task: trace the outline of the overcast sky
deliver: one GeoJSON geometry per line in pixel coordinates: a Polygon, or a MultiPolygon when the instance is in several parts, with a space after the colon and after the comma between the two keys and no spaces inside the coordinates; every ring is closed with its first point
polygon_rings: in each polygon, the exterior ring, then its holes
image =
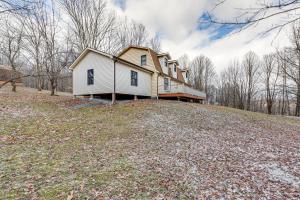
{"type": "MultiPolygon", "coordinates": [[[[218,72],[228,65],[233,59],[237,58],[241,60],[242,56],[250,50],[255,51],[258,55],[262,55],[274,50],[277,47],[289,45],[288,31],[284,30],[277,36],[277,32],[273,32],[263,37],[256,36],[281,18],[278,18],[262,22],[257,25],[239,33],[233,34],[229,34],[233,29],[212,26],[206,27],[198,23],[205,11],[210,10],[214,4],[214,0],[109,0],[109,5],[113,7],[119,15],[125,15],[134,20],[144,24],[151,34],[156,34],[160,36],[162,44],[162,51],[170,53],[173,59],[177,59],[180,55],[187,54],[192,59],[198,55],[203,54],[211,58],[218,72]]],[[[257,0],[228,0],[226,3],[214,10],[214,15],[223,19],[231,19],[243,12],[242,8],[257,7],[257,0]]]]}

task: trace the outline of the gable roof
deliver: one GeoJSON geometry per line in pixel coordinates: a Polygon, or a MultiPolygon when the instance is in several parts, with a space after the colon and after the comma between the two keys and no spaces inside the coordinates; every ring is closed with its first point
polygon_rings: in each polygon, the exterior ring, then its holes
{"type": "Polygon", "coordinates": [[[160,63],[157,56],[157,53],[153,50],[151,48],[139,46],[131,45],[129,46],[120,52],[117,57],[118,57],[118,58],[124,54],[130,49],[132,48],[145,50],[149,52],[149,53],[152,58],[154,65],[155,68],[158,72],[163,73],[160,63]]]}
{"type": "Polygon", "coordinates": [[[83,51],[75,60],[71,65],[69,68],[70,70],[71,68],[71,70],[75,68],[78,63],[87,55],[90,51],[104,56],[109,58],[113,59],[113,56],[104,52],[99,51],[91,48],[85,48],[83,51]]]}
{"type": "Polygon", "coordinates": [[[126,65],[143,71],[149,73],[153,73],[152,71],[135,64],[128,61],[103,52],[90,48],[86,48],[76,59],[69,68],[70,70],[74,69],[77,65],[89,52],[93,52],[100,55],[104,56],[116,61],[117,62],[121,63],[126,65]]]}
{"type": "Polygon", "coordinates": [[[171,59],[171,55],[170,57],[169,53],[161,53],[156,55],[159,57],[161,57],[165,56],[169,59],[171,59]]]}
{"type": "Polygon", "coordinates": [[[171,60],[167,62],[170,63],[176,63],[178,66],[179,64],[177,60],[171,60]]]}
{"type": "Polygon", "coordinates": [[[129,46],[122,50],[117,56],[118,57],[122,56],[122,55],[128,51],[129,49],[133,48],[145,50],[148,50],[150,48],[139,46],[133,45],[129,45],[129,46]]]}
{"type": "MultiPolygon", "coordinates": [[[[161,75],[170,77],[173,80],[188,85],[190,84],[186,83],[181,71],[179,67],[177,66],[177,78],[174,78],[172,72],[172,71],[169,67],[168,72],[168,74],[165,74],[163,71],[159,61],[159,57],[164,56],[169,56],[169,60],[171,58],[169,54],[167,53],[163,53],[159,54],[152,50],[151,48],[139,46],[130,45],[119,53],[117,57],[119,57],[118,58],[124,54],[130,49],[132,48],[144,50],[148,51],[150,55],[152,58],[155,68],[161,75]]],[[[171,60],[167,62],[170,63],[175,63],[178,65],[179,65],[178,61],[176,60],[171,60]]]]}

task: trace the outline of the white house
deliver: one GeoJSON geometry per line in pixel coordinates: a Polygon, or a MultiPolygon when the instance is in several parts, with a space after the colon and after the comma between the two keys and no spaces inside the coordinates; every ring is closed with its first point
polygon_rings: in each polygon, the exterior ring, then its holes
{"type": "Polygon", "coordinates": [[[149,48],[136,46],[130,46],[121,52],[118,56],[114,56],[89,48],[85,49],[69,68],[73,71],[73,94],[76,96],[90,96],[104,98],[111,98],[114,103],[116,99],[125,97],[134,98],[159,98],[176,99],[198,101],[202,102],[206,95],[202,92],[194,89],[188,83],[188,69],[181,69],[177,61],[172,59],[168,53],[158,54],[149,48]]]}

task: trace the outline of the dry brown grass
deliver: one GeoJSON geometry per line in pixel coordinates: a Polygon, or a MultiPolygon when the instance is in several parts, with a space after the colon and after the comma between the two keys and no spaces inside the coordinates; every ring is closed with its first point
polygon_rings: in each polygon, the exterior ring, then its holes
{"type": "Polygon", "coordinates": [[[87,100],[73,99],[69,96],[59,96],[51,97],[44,92],[39,94],[33,90],[22,89],[16,94],[0,90],[0,199],[65,199],[72,194],[73,199],[89,198],[94,199],[151,199],[240,198],[295,199],[299,198],[300,178],[300,124],[298,120],[281,117],[275,117],[220,107],[167,101],[141,101],[111,106],[94,105],[90,107],[75,109],[76,105],[87,104],[87,100]]]}

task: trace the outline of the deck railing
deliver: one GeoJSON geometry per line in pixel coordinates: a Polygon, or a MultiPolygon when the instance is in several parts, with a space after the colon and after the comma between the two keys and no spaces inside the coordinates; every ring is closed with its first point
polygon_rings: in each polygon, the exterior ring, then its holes
{"type": "Polygon", "coordinates": [[[175,85],[174,83],[170,85],[166,89],[164,85],[159,85],[159,86],[158,90],[159,94],[164,94],[179,93],[183,93],[199,97],[206,98],[206,94],[203,92],[192,88],[186,85],[177,83],[175,85]]]}

